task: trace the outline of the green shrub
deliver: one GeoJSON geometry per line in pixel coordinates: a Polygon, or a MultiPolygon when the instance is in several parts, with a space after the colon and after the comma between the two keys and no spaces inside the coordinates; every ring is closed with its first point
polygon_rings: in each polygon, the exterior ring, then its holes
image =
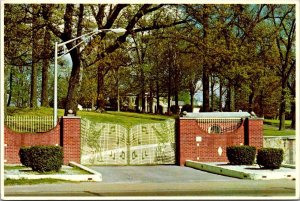
{"type": "Polygon", "coordinates": [[[42,172],[55,171],[59,171],[63,163],[63,152],[62,147],[58,146],[32,146],[30,150],[31,161],[30,165],[33,171],[42,172]]]}
{"type": "Polygon", "coordinates": [[[186,104],[182,106],[181,112],[185,112],[183,111],[190,112],[194,112],[192,110],[192,106],[188,104],[186,104]]]}
{"type": "Polygon", "coordinates": [[[279,169],[283,160],[283,149],[279,148],[261,148],[263,149],[259,149],[257,155],[257,163],[262,169],[262,167],[268,169],[279,169]]]}
{"type": "Polygon", "coordinates": [[[249,146],[244,145],[240,146],[230,146],[226,147],[226,154],[230,164],[235,165],[251,165],[254,163],[256,152],[256,148],[252,146],[249,146]]]}
{"type": "Polygon", "coordinates": [[[30,154],[30,148],[32,147],[21,147],[19,151],[20,162],[25,166],[28,167],[30,167],[30,163],[31,159],[30,154]]]}

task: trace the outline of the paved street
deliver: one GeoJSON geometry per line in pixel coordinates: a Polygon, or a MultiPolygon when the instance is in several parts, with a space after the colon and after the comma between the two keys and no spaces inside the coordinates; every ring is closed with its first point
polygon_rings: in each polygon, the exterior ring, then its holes
{"type": "Polygon", "coordinates": [[[278,196],[295,196],[295,180],[281,179],[283,180],[243,180],[217,175],[186,167],[172,166],[121,166],[117,167],[89,167],[102,173],[103,177],[103,182],[87,182],[73,183],[51,184],[30,185],[16,186],[5,186],[5,196],[53,196],[58,197],[71,196],[75,196],[74,199],[83,196],[91,196],[96,198],[99,196],[121,196],[120,199],[127,198],[123,196],[185,196],[198,196],[190,198],[197,198],[201,199],[206,197],[231,196],[253,197],[278,196]]]}
{"type": "Polygon", "coordinates": [[[5,195],[8,196],[202,196],[248,196],[252,197],[271,196],[295,196],[295,181],[289,180],[273,180],[269,181],[247,180],[239,180],[237,181],[210,181],[187,183],[184,182],[180,183],[118,183],[86,182],[76,183],[54,184],[31,185],[21,186],[11,186],[5,187],[5,195]]]}

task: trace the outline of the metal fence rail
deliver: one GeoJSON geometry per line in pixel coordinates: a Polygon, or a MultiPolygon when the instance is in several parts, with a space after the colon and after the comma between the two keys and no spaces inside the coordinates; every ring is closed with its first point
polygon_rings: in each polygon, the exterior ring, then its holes
{"type": "Polygon", "coordinates": [[[208,132],[209,133],[216,133],[220,134],[230,132],[232,132],[237,129],[242,125],[243,121],[243,119],[241,118],[197,118],[196,120],[198,124],[199,127],[203,130],[208,132]]]}
{"type": "Polygon", "coordinates": [[[30,133],[37,132],[44,132],[48,131],[54,127],[53,122],[53,116],[6,116],[5,121],[5,125],[9,128],[17,132],[26,132],[30,133]]]}

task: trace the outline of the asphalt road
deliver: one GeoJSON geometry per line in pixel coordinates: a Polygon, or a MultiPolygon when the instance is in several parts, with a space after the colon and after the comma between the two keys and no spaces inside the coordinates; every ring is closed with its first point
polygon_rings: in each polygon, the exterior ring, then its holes
{"type": "Polygon", "coordinates": [[[13,186],[5,186],[4,191],[6,198],[23,198],[27,196],[34,197],[55,197],[55,199],[66,199],[67,195],[68,200],[89,197],[96,199],[108,197],[110,200],[112,196],[118,199],[128,199],[127,195],[135,198],[150,199],[171,196],[178,199],[189,199],[187,198],[198,199],[213,198],[230,199],[232,196],[240,198],[258,197],[283,198],[295,198],[295,180],[282,179],[278,180],[243,180],[217,175],[186,167],[172,166],[129,166],[107,167],[89,167],[102,173],[103,178],[103,182],[90,182],[70,183],[48,184],[13,186]]]}

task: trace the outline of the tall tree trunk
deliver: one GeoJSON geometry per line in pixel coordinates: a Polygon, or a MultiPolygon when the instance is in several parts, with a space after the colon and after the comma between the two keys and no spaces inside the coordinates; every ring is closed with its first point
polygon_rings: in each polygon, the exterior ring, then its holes
{"type": "Polygon", "coordinates": [[[175,113],[178,114],[179,112],[179,99],[178,92],[176,89],[175,94],[175,113]]]}
{"type": "Polygon", "coordinates": [[[97,110],[101,112],[103,112],[105,107],[104,92],[104,74],[102,66],[99,66],[97,70],[97,110]]]}
{"type": "Polygon", "coordinates": [[[252,86],[251,88],[251,92],[248,98],[248,111],[249,113],[253,111],[253,104],[254,94],[254,90],[252,86]]]}
{"type": "Polygon", "coordinates": [[[171,100],[171,64],[169,64],[168,80],[168,101],[167,99],[168,103],[167,113],[168,115],[170,114],[171,100]]]}
{"type": "Polygon", "coordinates": [[[203,112],[209,112],[210,108],[209,107],[209,76],[207,70],[207,66],[205,65],[204,64],[203,69],[202,81],[203,87],[203,112]]]}
{"type": "Polygon", "coordinates": [[[37,17],[38,7],[40,5],[36,4],[32,4],[33,13],[32,18],[32,61],[31,78],[31,82],[30,101],[30,107],[32,108],[36,108],[37,106],[37,82],[38,64],[38,57],[39,53],[38,42],[39,37],[38,30],[38,21],[37,17]]]}
{"type": "Polygon", "coordinates": [[[219,94],[220,94],[219,99],[219,110],[220,112],[223,111],[222,104],[222,97],[223,93],[222,91],[223,85],[223,83],[220,78],[219,94]]]}
{"type": "Polygon", "coordinates": [[[47,107],[49,106],[48,93],[48,79],[49,81],[48,71],[50,64],[50,41],[51,37],[50,32],[46,26],[44,38],[44,51],[43,56],[44,56],[43,60],[42,73],[42,85],[41,102],[41,106],[47,107]]]}
{"type": "Polygon", "coordinates": [[[225,111],[230,111],[230,90],[228,86],[227,85],[226,91],[225,106],[225,111]]]}
{"type": "Polygon", "coordinates": [[[292,99],[291,104],[291,124],[290,128],[292,129],[296,129],[296,92],[295,79],[290,85],[288,84],[289,89],[290,87],[292,99]]]}
{"type": "Polygon", "coordinates": [[[230,88],[230,112],[234,112],[235,110],[235,89],[234,85],[231,85],[230,88]]]}
{"type": "Polygon", "coordinates": [[[141,67],[141,83],[142,87],[141,85],[142,89],[141,87],[142,101],[142,113],[145,113],[145,106],[146,108],[145,101],[146,103],[145,96],[145,78],[144,71],[141,67]]]}
{"type": "MultiPolygon", "coordinates": [[[[264,116],[264,92],[262,89],[260,93],[259,103],[260,111],[259,115],[262,117],[264,116]]],[[[276,115],[277,117],[277,114],[276,115]]]]}
{"type": "Polygon", "coordinates": [[[168,102],[167,110],[167,114],[170,114],[171,100],[171,95],[169,89],[168,91],[168,98],[167,102],[168,102]]]}
{"type": "Polygon", "coordinates": [[[179,72],[180,74],[176,61],[177,55],[175,51],[174,58],[174,64],[175,70],[174,83],[175,87],[174,91],[175,101],[175,114],[179,114],[179,81],[180,83],[179,78],[179,72]]]}
{"type": "Polygon", "coordinates": [[[120,112],[120,100],[119,85],[119,69],[118,67],[116,71],[117,73],[116,81],[117,95],[117,111],[120,112]]]}
{"type": "Polygon", "coordinates": [[[214,91],[215,81],[213,76],[211,76],[211,104],[210,111],[212,111],[213,112],[215,108],[213,107],[215,107],[214,104],[214,91]]]}
{"type": "Polygon", "coordinates": [[[150,92],[149,103],[149,107],[150,111],[148,112],[153,113],[153,80],[150,80],[150,92]]]}
{"type": "Polygon", "coordinates": [[[195,91],[195,87],[194,87],[192,82],[190,82],[189,92],[190,94],[190,102],[192,111],[193,113],[194,105],[194,99],[195,91]]]}
{"type": "Polygon", "coordinates": [[[159,90],[159,83],[158,72],[157,70],[156,85],[156,102],[157,100],[156,105],[156,113],[159,114],[161,113],[160,109],[160,105],[159,101],[160,97],[159,90]]]}
{"type": "Polygon", "coordinates": [[[136,112],[140,112],[139,109],[139,94],[136,95],[135,104],[135,108],[136,112]]]}
{"type": "Polygon", "coordinates": [[[296,129],[296,114],[295,116],[296,105],[294,99],[291,104],[291,124],[290,128],[292,129],[296,129]]]}
{"type": "MultiPolygon", "coordinates": [[[[9,107],[11,103],[12,93],[13,89],[12,85],[13,81],[13,75],[12,68],[10,69],[9,84],[9,93],[8,100],[6,99],[4,100],[7,100],[7,107],[9,107]]],[[[7,97],[6,93],[5,92],[5,97],[7,97]]]]}
{"type": "Polygon", "coordinates": [[[279,126],[279,130],[285,130],[285,120],[286,104],[286,94],[287,82],[285,78],[282,78],[282,81],[281,85],[282,83],[281,96],[281,100],[279,112],[279,121],[280,119],[279,126]]]}
{"type": "MultiPolygon", "coordinates": [[[[202,77],[203,91],[203,112],[209,112],[209,79],[208,64],[206,60],[206,58],[204,58],[203,71],[202,77]]],[[[206,44],[207,36],[208,35],[207,33],[209,26],[208,22],[209,18],[208,12],[208,8],[205,4],[203,7],[204,12],[203,10],[203,43],[206,44]]],[[[206,56],[207,51],[207,47],[204,47],[204,53],[206,56]]]]}
{"type": "Polygon", "coordinates": [[[235,102],[234,98],[235,96],[234,91],[234,87],[231,83],[231,81],[228,82],[227,91],[226,104],[225,109],[226,111],[233,112],[235,111],[235,102]]]}
{"type": "Polygon", "coordinates": [[[72,64],[72,69],[68,88],[67,99],[65,107],[65,115],[69,114],[68,113],[68,110],[72,109],[75,115],[77,114],[78,106],[77,99],[77,95],[80,83],[80,54],[78,54],[78,51],[76,47],[75,49],[70,52],[72,60],[73,66],[72,64]]]}

